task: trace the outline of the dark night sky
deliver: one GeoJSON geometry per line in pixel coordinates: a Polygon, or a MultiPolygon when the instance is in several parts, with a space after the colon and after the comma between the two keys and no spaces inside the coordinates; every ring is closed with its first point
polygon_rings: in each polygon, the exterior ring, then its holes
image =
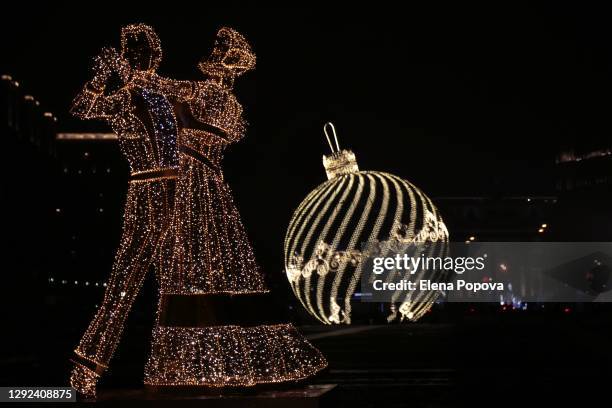
{"type": "MultiPolygon", "coordinates": [[[[201,79],[195,63],[210,52],[216,30],[225,24],[239,30],[250,40],[258,56],[257,69],[237,81],[236,90],[250,124],[246,138],[227,150],[224,169],[258,259],[284,307],[297,304],[283,275],[283,238],[292,213],[309,191],[326,179],[320,157],[329,150],[321,129],[326,120],[335,122],[342,145],[355,151],[361,169],[389,171],[409,180],[433,198],[445,196],[483,196],[555,194],[555,157],[564,145],[587,149],[611,145],[612,27],[609,11],[577,2],[572,6],[505,3],[490,7],[399,2],[398,9],[376,1],[361,9],[356,1],[334,10],[330,5],[293,8],[243,7],[236,1],[142,2],[140,6],[106,1],[64,3],[9,0],[0,10],[0,74],[10,74],[58,118],[59,131],[109,130],[104,124],[74,120],[67,114],[71,101],[89,77],[90,62],[103,46],[118,46],[121,25],[140,22],[152,25],[161,37],[164,56],[159,73],[179,79],[201,79]]],[[[5,385],[61,385],[67,378],[69,354],[94,310],[94,288],[50,286],[47,276],[73,276],[80,281],[106,279],[120,232],[119,208],[125,199],[126,181],[104,191],[104,200],[81,201],[84,183],[94,191],[98,185],[59,174],[44,159],[22,172],[34,155],[2,153],[6,171],[2,197],[9,208],[3,227],[8,240],[2,266],[5,292],[0,299],[0,318],[5,328],[0,343],[0,380],[5,385]],[[96,202],[113,203],[100,215],[96,202]],[[55,208],[69,200],[68,210],[57,214],[55,208]]],[[[611,337],[609,331],[596,331],[584,314],[569,315],[558,321],[545,319],[512,325],[485,310],[482,315],[496,324],[479,326],[470,319],[458,347],[474,370],[457,370],[470,380],[458,382],[471,398],[483,390],[511,395],[526,384],[553,384],[585,393],[599,388],[576,386],[575,379],[610,378],[592,367],[610,367],[596,359],[604,355],[596,346],[611,337]],[[496,344],[493,358],[486,357],[474,344],[496,344]],[[542,342],[541,333],[561,341],[542,342]],[[564,381],[548,380],[551,370],[564,381]],[[575,372],[594,374],[583,378],[575,372]]],[[[546,219],[510,218],[503,231],[524,228],[550,222],[554,240],[612,241],[611,203],[597,196],[580,205],[560,199],[546,219]]],[[[144,331],[133,330],[152,318],[154,286],[151,278],[134,310],[118,360],[132,368],[132,375],[114,368],[115,383],[142,381],[144,331]]],[[[483,224],[513,213],[502,205],[499,212],[483,206],[483,224]]],[[[376,356],[365,339],[369,352],[355,357],[344,343],[336,349],[359,365],[363,355],[376,356]]],[[[431,350],[448,341],[444,334],[423,337],[431,350]]],[[[434,354],[425,351],[405,357],[417,365],[434,354]]],[[[602,306],[599,313],[608,329],[610,312],[602,306]]],[[[448,222],[452,240],[465,240],[448,222]]],[[[418,379],[410,369],[410,384],[418,379]]],[[[394,371],[390,378],[403,378],[394,371]]]]}
{"type": "MultiPolygon", "coordinates": [[[[229,150],[225,168],[238,202],[256,240],[268,217],[289,220],[292,210],[313,187],[325,179],[320,156],[328,150],[320,129],[326,120],[335,121],[343,146],[354,149],[361,168],[389,171],[407,178],[433,197],[457,194],[533,194],[554,192],[553,162],[561,144],[602,145],[612,131],[608,115],[611,90],[610,25],[605,10],[556,6],[485,9],[465,6],[395,9],[388,7],[330,9],[326,7],[294,8],[214,7],[174,2],[175,6],[118,7],[106,2],[94,11],[77,4],[38,5],[23,2],[22,6],[9,6],[1,28],[4,47],[0,69],[12,75],[59,117],[61,130],[101,129],[100,125],[75,121],[67,115],[68,104],[87,78],[91,58],[104,46],[118,44],[120,26],[139,21],[154,25],[160,36],[165,53],[160,72],[171,77],[198,79],[196,61],[209,52],[217,27],[228,24],[247,35],[259,57],[257,70],[238,80],[237,92],[251,124],[246,139],[229,150]]],[[[273,224],[274,234],[282,235],[283,225],[273,224]]]]}

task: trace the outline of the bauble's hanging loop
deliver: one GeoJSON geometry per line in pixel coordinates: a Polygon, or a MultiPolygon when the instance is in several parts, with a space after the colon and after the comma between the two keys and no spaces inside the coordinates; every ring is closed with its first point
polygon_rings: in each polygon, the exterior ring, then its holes
{"type": "Polygon", "coordinates": [[[338,141],[335,127],[332,122],[326,122],[323,128],[324,132],[332,153],[335,153],[340,151],[340,149],[338,141]],[[333,147],[327,128],[330,127],[333,134],[333,135],[335,141],[336,149],[334,152],[334,145],[333,147]]]}

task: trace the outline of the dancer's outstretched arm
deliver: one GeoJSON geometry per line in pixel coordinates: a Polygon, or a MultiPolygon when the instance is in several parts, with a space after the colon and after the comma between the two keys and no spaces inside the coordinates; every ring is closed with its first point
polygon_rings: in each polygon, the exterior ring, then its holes
{"type": "Polygon", "coordinates": [[[107,85],[111,77],[115,74],[125,83],[131,74],[129,67],[117,54],[115,50],[111,48],[105,48],[98,56],[94,58],[93,71],[93,75],[91,80],[87,82],[79,94],[74,98],[70,111],[72,114],[82,119],[95,119],[108,120],[122,112],[130,101],[129,90],[125,87],[121,88],[114,92],[107,92],[107,85]]]}
{"type": "Polygon", "coordinates": [[[195,91],[195,81],[179,80],[175,80],[161,76],[155,73],[145,72],[137,72],[132,79],[134,85],[150,90],[156,93],[162,94],[169,98],[182,102],[188,101],[194,97],[195,91]]]}

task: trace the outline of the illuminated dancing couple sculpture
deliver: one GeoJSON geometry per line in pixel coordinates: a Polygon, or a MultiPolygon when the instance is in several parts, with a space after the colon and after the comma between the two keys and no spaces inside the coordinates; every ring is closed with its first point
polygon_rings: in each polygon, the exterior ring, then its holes
{"type": "Polygon", "coordinates": [[[268,292],[228,186],[224,183],[221,162],[226,146],[241,139],[246,131],[242,108],[232,91],[234,79],[255,67],[255,56],[245,38],[232,29],[224,28],[218,32],[213,52],[198,65],[205,77],[202,81],[175,81],[155,74],[161,59],[159,38],[149,26],[132,24],[121,31],[121,50],[105,49],[96,60],[94,76],[75,100],[72,112],[81,118],[106,120],[118,135],[121,148],[132,169],[125,208],[123,233],[102,303],[75,351],[71,383],[83,395],[95,396],[97,380],[106,369],[120,337],[127,315],[149,269],[154,265],[160,290],[157,318],[153,331],[151,353],[145,368],[145,384],[162,386],[247,387],[263,384],[295,381],[309,377],[327,366],[324,357],[289,324],[269,322],[254,305],[268,292]]]}

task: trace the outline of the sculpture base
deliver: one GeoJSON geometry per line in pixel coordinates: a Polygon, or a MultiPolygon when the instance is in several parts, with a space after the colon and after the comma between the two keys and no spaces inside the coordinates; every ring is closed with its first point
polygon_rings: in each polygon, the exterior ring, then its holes
{"type": "Polygon", "coordinates": [[[158,405],[175,405],[179,400],[182,407],[184,404],[202,407],[204,403],[207,408],[221,407],[226,408],[236,407],[263,408],[287,407],[298,408],[317,408],[323,406],[323,401],[328,398],[331,391],[335,388],[337,384],[323,384],[319,385],[309,385],[300,387],[272,390],[240,389],[228,390],[197,389],[199,387],[147,387],[138,389],[112,390],[100,391],[99,396],[96,402],[114,406],[121,401],[128,401],[141,400],[156,401],[158,405]]]}

